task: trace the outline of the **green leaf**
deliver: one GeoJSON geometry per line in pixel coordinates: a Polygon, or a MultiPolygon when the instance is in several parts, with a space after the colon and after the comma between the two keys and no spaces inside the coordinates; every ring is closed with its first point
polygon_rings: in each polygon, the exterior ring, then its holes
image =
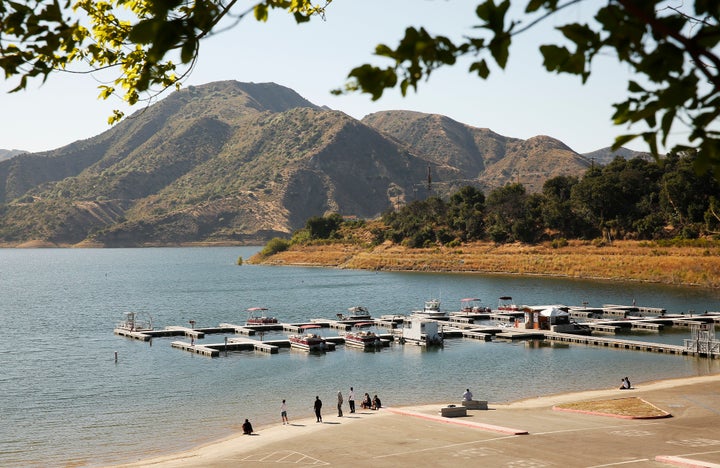
{"type": "Polygon", "coordinates": [[[489,76],[490,72],[489,68],[485,60],[483,59],[478,62],[474,62],[470,67],[469,71],[477,73],[481,78],[485,79],[489,76]]]}
{"type": "Polygon", "coordinates": [[[634,134],[624,134],[626,135],[621,135],[615,138],[615,140],[611,148],[613,151],[618,149],[622,147],[627,143],[637,138],[640,135],[634,134]]]}
{"type": "Polygon", "coordinates": [[[547,70],[559,72],[563,70],[565,64],[569,59],[570,53],[567,48],[554,45],[540,45],[540,51],[544,58],[544,65],[547,70]]]}
{"type": "Polygon", "coordinates": [[[197,49],[197,41],[193,38],[186,41],[181,50],[181,60],[183,63],[187,63],[193,60],[195,56],[195,53],[197,49]]]}
{"type": "Polygon", "coordinates": [[[257,21],[266,22],[268,19],[268,6],[262,3],[260,3],[255,6],[254,10],[254,14],[255,18],[257,21]]]}
{"type": "Polygon", "coordinates": [[[628,83],[628,91],[632,93],[638,93],[645,92],[645,89],[639,85],[636,81],[632,80],[631,79],[628,83]]]}

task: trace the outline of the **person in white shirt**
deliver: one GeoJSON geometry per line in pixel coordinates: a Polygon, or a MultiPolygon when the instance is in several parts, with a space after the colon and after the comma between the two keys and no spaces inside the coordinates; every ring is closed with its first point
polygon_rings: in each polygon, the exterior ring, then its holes
{"type": "Polygon", "coordinates": [[[354,391],[353,387],[350,387],[350,390],[348,396],[348,400],[350,411],[350,413],[355,413],[355,408],[354,391]]]}
{"type": "Polygon", "coordinates": [[[473,398],[472,392],[468,389],[466,389],[466,391],[463,395],[463,400],[466,401],[471,401],[473,398]]]}
{"type": "Polygon", "coordinates": [[[289,422],[287,416],[287,409],[286,400],[284,399],[282,400],[281,411],[281,415],[283,423],[283,425],[288,424],[289,424],[289,422]]]}

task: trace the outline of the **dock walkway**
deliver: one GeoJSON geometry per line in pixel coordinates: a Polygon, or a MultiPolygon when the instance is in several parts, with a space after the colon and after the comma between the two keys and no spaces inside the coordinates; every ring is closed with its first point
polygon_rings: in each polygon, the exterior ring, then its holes
{"type": "MultiPolygon", "coordinates": [[[[515,320],[516,313],[466,314],[454,313],[441,322],[441,329],[445,339],[464,338],[482,341],[490,341],[494,338],[509,340],[540,340],[628,350],[711,358],[720,358],[717,347],[702,346],[694,347],[616,338],[610,336],[624,329],[639,330],[658,333],[669,327],[691,327],[695,325],[720,323],[720,313],[709,313],[698,315],[666,315],[644,318],[614,318],[603,320],[595,320],[585,323],[595,334],[600,333],[607,336],[581,335],[515,327],[509,325],[515,320]],[[501,326],[474,324],[474,319],[485,319],[490,318],[501,326]]],[[[340,336],[324,337],[330,350],[334,349],[336,344],[344,344],[345,340],[342,331],[348,331],[356,325],[353,321],[318,319],[313,319],[307,322],[254,325],[241,325],[222,322],[218,327],[192,328],[181,326],[169,326],[160,330],[131,330],[120,328],[114,329],[114,334],[137,340],[149,341],[156,337],[189,337],[190,341],[173,341],[171,347],[211,357],[219,356],[221,352],[238,351],[250,351],[277,354],[280,348],[290,348],[290,339],[262,340],[263,333],[271,331],[279,331],[288,333],[304,333],[307,326],[341,330],[340,336]],[[200,344],[195,341],[211,334],[225,334],[244,335],[225,339],[223,343],[200,344]],[[259,334],[261,339],[247,338],[259,334]]],[[[377,335],[386,346],[400,336],[398,326],[407,318],[397,315],[387,316],[369,320],[377,327],[389,328],[391,332],[377,335]]],[[[606,306],[622,310],[621,306],[606,306]]]]}

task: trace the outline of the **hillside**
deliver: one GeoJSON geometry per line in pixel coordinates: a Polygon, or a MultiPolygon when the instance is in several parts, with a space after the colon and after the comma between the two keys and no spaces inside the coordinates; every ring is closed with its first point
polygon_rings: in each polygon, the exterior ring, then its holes
{"type": "Polygon", "coordinates": [[[264,258],[258,254],[247,262],[271,265],[290,265],[317,266],[378,271],[411,271],[534,275],[619,281],[634,281],[714,288],[720,288],[720,244],[689,246],[660,246],[652,242],[620,241],[600,247],[585,241],[572,241],[566,247],[554,248],[547,243],[535,245],[513,244],[497,244],[489,242],[475,242],[456,247],[435,246],[431,248],[409,248],[388,243],[372,247],[358,243],[328,243],[317,245],[293,246],[288,250],[264,258]]]}
{"type": "Polygon", "coordinates": [[[258,243],[277,235],[286,235],[303,225],[309,217],[333,212],[365,218],[375,217],[387,209],[433,194],[444,196],[469,183],[487,191],[510,182],[523,181],[530,191],[539,191],[547,178],[562,174],[581,175],[589,165],[588,160],[553,138],[541,136],[526,140],[504,137],[488,129],[474,128],[443,116],[404,111],[391,111],[372,114],[359,121],[339,111],[318,107],[288,88],[271,83],[243,83],[228,81],[188,87],[137,113],[104,133],[48,152],[19,155],[0,163],[0,244],[112,246],[167,245],[191,243],[258,243]]]}
{"type": "Polygon", "coordinates": [[[6,160],[11,158],[19,154],[27,153],[27,151],[15,149],[0,149],[0,161],[6,160]]]}

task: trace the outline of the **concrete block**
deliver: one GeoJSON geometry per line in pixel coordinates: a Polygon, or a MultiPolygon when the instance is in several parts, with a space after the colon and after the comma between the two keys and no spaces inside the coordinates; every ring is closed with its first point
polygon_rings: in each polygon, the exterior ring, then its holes
{"type": "Polygon", "coordinates": [[[468,400],[470,401],[463,400],[461,403],[462,406],[468,408],[466,409],[479,410],[488,410],[487,401],[477,400],[468,400]]]}
{"type": "Polygon", "coordinates": [[[467,416],[467,408],[463,406],[449,406],[447,407],[442,407],[440,412],[441,416],[446,417],[458,417],[467,416]]]}

